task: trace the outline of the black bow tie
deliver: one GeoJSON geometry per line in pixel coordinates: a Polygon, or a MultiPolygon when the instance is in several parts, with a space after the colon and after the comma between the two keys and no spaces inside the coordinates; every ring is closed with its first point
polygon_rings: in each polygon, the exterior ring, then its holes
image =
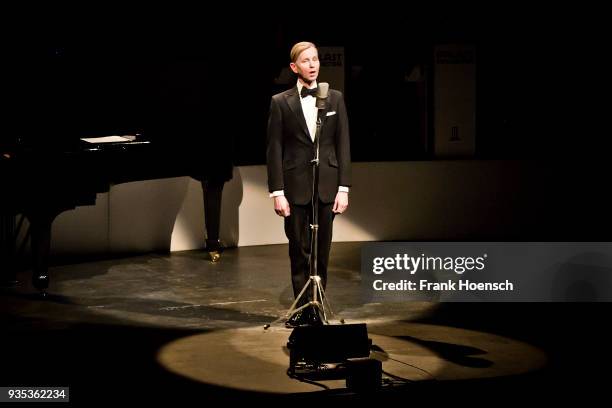
{"type": "Polygon", "coordinates": [[[301,98],[303,98],[309,95],[316,97],[317,92],[317,88],[315,88],[309,89],[304,86],[305,87],[302,87],[300,94],[301,98]]]}

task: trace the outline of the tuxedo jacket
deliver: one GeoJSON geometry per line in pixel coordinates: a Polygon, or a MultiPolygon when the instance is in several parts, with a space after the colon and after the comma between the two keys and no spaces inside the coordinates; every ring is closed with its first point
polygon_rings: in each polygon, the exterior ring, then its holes
{"type": "MultiPolygon", "coordinates": [[[[273,96],[271,102],[267,134],[267,157],[268,187],[270,192],[282,190],[290,204],[306,205],[312,200],[312,182],[313,174],[311,161],[315,156],[315,145],[309,133],[301,105],[300,96],[296,86],[291,89],[273,96]]],[[[348,119],[342,93],[330,88],[325,108],[318,112],[322,120],[319,151],[319,183],[318,194],[321,201],[325,203],[334,202],[339,186],[351,187],[351,164],[348,119]]]]}

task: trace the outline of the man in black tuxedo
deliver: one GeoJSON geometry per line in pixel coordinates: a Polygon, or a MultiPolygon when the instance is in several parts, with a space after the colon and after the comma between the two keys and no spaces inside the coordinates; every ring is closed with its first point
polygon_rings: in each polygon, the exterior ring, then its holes
{"type": "MultiPolygon", "coordinates": [[[[317,79],[320,65],[316,46],[309,42],[301,42],[294,45],[290,53],[291,59],[290,68],[297,76],[296,86],[272,97],[267,132],[267,165],[270,196],[274,198],[274,207],[277,214],[285,218],[285,231],[289,244],[293,290],[296,297],[306,284],[310,275],[309,260],[311,249],[311,236],[313,185],[312,161],[316,153],[315,139],[317,116],[322,120],[319,148],[318,222],[318,236],[317,269],[324,289],[327,281],[327,268],[332,235],[332,225],[335,214],[342,214],[348,206],[348,193],[351,182],[351,168],[348,120],[342,93],[331,89],[325,103],[325,108],[320,110],[316,106],[317,79]]],[[[317,320],[312,311],[293,316],[288,323],[294,326],[317,320]]],[[[302,299],[301,304],[308,302],[312,292],[310,289],[302,299]]]]}

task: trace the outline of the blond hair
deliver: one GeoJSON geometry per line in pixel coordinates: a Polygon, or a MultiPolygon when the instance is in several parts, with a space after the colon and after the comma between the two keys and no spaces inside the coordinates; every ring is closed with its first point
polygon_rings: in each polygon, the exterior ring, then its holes
{"type": "Polygon", "coordinates": [[[292,48],[290,54],[291,62],[295,63],[297,60],[300,54],[305,50],[309,48],[316,48],[315,44],[311,42],[297,42],[292,48]]]}

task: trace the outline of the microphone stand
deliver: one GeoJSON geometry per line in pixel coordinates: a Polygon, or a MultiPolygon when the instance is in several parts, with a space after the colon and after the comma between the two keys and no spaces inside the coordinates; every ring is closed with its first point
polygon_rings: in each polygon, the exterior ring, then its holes
{"type": "Polygon", "coordinates": [[[286,318],[289,319],[297,313],[309,307],[313,307],[314,316],[317,322],[323,322],[328,325],[328,312],[332,313],[324,293],[320,277],[318,273],[318,206],[319,162],[319,142],[322,122],[321,117],[322,109],[319,109],[316,125],[315,140],[315,153],[314,157],[311,161],[312,167],[312,197],[311,201],[312,213],[312,217],[310,226],[311,235],[309,265],[310,275],[308,280],[286,314],[286,318]],[[312,293],[311,300],[301,306],[296,308],[300,300],[306,293],[310,286],[312,293]]]}
{"type": "MultiPolygon", "coordinates": [[[[285,315],[285,320],[288,320],[296,314],[309,307],[313,308],[315,321],[310,323],[319,324],[329,324],[328,316],[334,316],[331,306],[325,294],[317,268],[318,260],[318,206],[319,198],[318,194],[319,174],[319,142],[322,124],[323,108],[319,108],[318,111],[314,144],[315,144],[315,157],[311,160],[313,179],[312,190],[312,211],[311,236],[309,264],[310,275],[308,280],[285,315]],[[298,308],[297,306],[302,297],[305,295],[310,286],[312,293],[312,299],[298,308]]],[[[271,325],[283,319],[282,317],[271,323],[271,325]]],[[[266,324],[263,329],[269,328],[270,324],[266,324]]],[[[344,318],[339,321],[344,324],[344,318]]]]}

